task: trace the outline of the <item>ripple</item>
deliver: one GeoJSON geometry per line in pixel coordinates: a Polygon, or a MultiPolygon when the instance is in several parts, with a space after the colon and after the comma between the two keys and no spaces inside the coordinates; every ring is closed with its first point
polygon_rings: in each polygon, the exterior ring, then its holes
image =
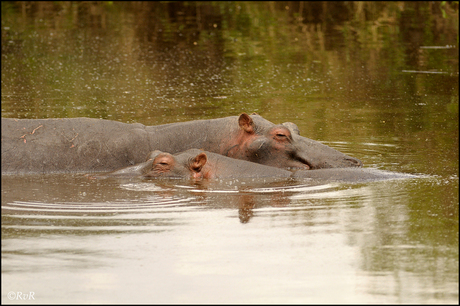
{"type": "Polygon", "coordinates": [[[76,213],[80,214],[103,213],[115,213],[138,212],[156,211],[160,209],[179,207],[183,210],[185,206],[193,204],[195,199],[192,197],[179,198],[181,197],[164,197],[153,195],[144,199],[124,201],[96,202],[58,202],[54,203],[27,201],[14,201],[2,206],[2,213],[13,212],[29,212],[35,214],[43,212],[48,213],[58,213],[67,214],[76,213]]]}
{"type": "Polygon", "coordinates": [[[176,188],[183,189],[190,192],[197,193],[219,193],[224,194],[231,193],[229,194],[246,193],[254,193],[258,194],[275,193],[294,193],[311,192],[315,192],[321,190],[327,190],[335,187],[339,184],[324,184],[322,185],[301,185],[287,186],[265,187],[256,187],[256,188],[237,186],[233,186],[233,189],[222,189],[218,188],[214,189],[210,188],[204,189],[199,189],[189,186],[175,185],[176,188]]]}
{"type": "Polygon", "coordinates": [[[242,191],[238,190],[227,190],[209,189],[205,190],[197,189],[189,189],[190,192],[199,193],[221,193],[225,194],[232,193],[239,193],[242,191]]]}
{"type": "Polygon", "coordinates": [[[179,198],[162,198],[155,196],[138,202],[131,201],[99,203],[81,202],[61,202],[53,203],[29,201],[14,201],[2,206],[2,233],[8,236],[15,236],[21,233],[29,233],[33,235],[44,232],[63,233],[70,233],[78,235],[85,235],[91,233],[104,234],[114,234],[122,232],[149,232],[168,231],[187,221],[184,212],[192,212],[200,209],[193,197],[179,198]]]}
{"type": "Polygon", "coordinates": [[[315,186],[307,185],[301,185],[280,187],[258,188],[246,190],[244,191],[246,192],[259,193],[276,193],[283,192],[281,193],[290,192],[294,193],[299,192],[315,192],[319,190],[327,190],[333,188],[334,188],[339,185],[337,184],[326,184],[322,185],[313,185],[315,186]]]}
{"type": "Polygon", "coordinates": [[[121,183],[120,188],[127,190],[138,191],[161,191],[168,190],[168,188],[161,187],[156,185],[152,183],[128,183],[124,184],[122,184],[121,183]]]}
{"type": "Polygon", "coordinates": [[[397,147],[397,145],[384,143],[372,143],[369,142],[365,143],[361,143],[362,145],[369,146],[374,146],[391,147],[397,147]]]}
{"type": "Polygon", "coordinates": [[[361,197],[365,195],[366,195],[366,188],[361,188],[357,189],[353,189],[335,190],[327,191],[319,193],[303,193],[295,195],[290,196],[290,200],[309,199],[329,198],[338,199],[344,199],[352,197],[361,197]]]}

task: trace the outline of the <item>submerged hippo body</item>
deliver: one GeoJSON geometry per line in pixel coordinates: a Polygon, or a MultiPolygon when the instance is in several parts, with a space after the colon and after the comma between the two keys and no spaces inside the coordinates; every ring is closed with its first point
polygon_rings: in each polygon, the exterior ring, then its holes
{"type": "Polygon", "coordinates": [[[2,174],[69,172],[87,172],[108,171],[143,162],[145,155],[154,150],[158,150],[174,153],[180,152],[193,148],[197,148],[225,155],[231,157],[283,168],[310,169],[349,167],[359,167],[363,164],[358,160],[313,140],[300,136],[294,123],[276,125],[257,115],[242,115],[217,119],[201,120],[155,126],[145,126],[139,123],[129,124],[109,120],[85,118],[39,119],[18,119],[2,118],[2,174]]]}
{"type": "Polygon", "coordinates": [[[147,161],[136,165],[123,168],[97,177],[99,178],[116,177],[135,177],[135,176],[147,178],[189,178],[198,180],[205,179],[252,178],[288,178],[351,182],[368,181],[415,177],[414,175],[390,172],[372,169],[354,168],[344,168],[309,170],[298,170],[294,172],[279,168],[259,164],[243,160],[234,159],[218,154],[195,149],[191,149],[184,152],[178,153],[174,155],[156,150],[147,157],[147,161]]]}

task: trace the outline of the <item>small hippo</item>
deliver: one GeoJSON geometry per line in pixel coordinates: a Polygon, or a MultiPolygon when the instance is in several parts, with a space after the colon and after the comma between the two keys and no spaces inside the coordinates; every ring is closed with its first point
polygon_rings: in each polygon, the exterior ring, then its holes
{"type": "Polygon", "coordinates": [[[191,149],[174,155],[157,150],[150,153],[147,157],[145,162],[119,169],[109,173],[96,176],[96,178],[119,177],[133,177],[156,178],[166,177],[169,178],[190,178],[198,180],[203,179],[226,178],[259,178],[263,177],[284,178],[291,178],[292,172],[282,169],[237,159],[231,158],[215,153],[204,151],[197,149],[191,149]]]}
{"type": "Polygon", "coordinates": [[[195,180],[207,179],[240,178],[284,178],[307,179],[350,182],[365,181],[415,177],[415,176],[408,174],[397,173],[372,169],[354,168],[323,169],[317,170],[298,170],[293,172],[286,170],[242,160],[230,158],[222,155],[197,149],[191,149],[186,151],[172,155],[172,154],[155,150],[148,155],[145,162],[117,170],[97,177],[98,178],[116,177],[173,178],[191,178],[195,180]]]}

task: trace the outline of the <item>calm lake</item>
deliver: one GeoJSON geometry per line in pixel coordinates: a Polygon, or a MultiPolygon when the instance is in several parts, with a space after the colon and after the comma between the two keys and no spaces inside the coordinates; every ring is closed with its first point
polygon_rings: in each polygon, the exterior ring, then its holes
{"type": "Polygon", "coordinates": [[[55,118],[88,117],[151,125],[223,117],[255,112],[276,124],[288,121],[297,123],[302,136],[314,139],[362,161],[365,167],[420,175],[416,178],[360,183],[341,183],[307,180],[212,180],[208,181],[120,179],[89,180],[82,174],[2,175],[2,303],[324,303],[371,303],[458,304],[459,294],[458,33],[458,3],[428,2],[28,2],[2,2],[1,110],[4,118],[55,118]]]}

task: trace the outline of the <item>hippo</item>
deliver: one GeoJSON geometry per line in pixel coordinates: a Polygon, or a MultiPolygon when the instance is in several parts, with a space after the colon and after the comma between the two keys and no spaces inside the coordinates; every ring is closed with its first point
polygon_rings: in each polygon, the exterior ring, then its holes
{"type": "Polygon", "coordinates": [[[86,118],[37,119],[22,119],[2,118],[2,154],[2,174],[52,173],[57,172],[96,172],[109,171],[143,162],[146,155],[151,151],[158,150],[174,154],[193,148],[197,148],[235,158],[287,169],[313,169],[355,167],[362,167],[362,162],[316,141],[301,136],[297,127],[293,122],[276,125],[256,114],[249,115],[242,113],[241,115],[207,120],[198,120],[154,126],[148,126],[138,123],[129,124],[110,120],[86,118]]]}
{"type": "Polygon", "coordinates": [[[197,149],[192,149],[172,155],[169,153],[156,150],[152,152],[147,156],[146,161],[135,165],[121,168],[112,172],[95,176],[95,178],[118,177],[171,178],[190,178],[199,180],[203,179],[226,178],[259,178],[264,177],[287,178],[293,175],[291,171],[247,161],[235,159],[211,152],[197,149]]]}
{"type": "Polygon", "coordinates": [[[191,149],[173,155],[169,153],[156,150],[150,153],[147,157],[145,162],[135,165],[119,169],[112,172],[90,177],[93,178],[105,178],[114,177],[127,178],[131,177],[152,178],[189,178],[194,180],[213,179],[258,178],[284,178],[322,180],[330,181],[351,182],[370,181],[390,179],[417,177],[413,175],[372,169],[358,168],[333,168],[313,170],[298,170],[292,171],[242,160],[235,159],[215,153],[204,151],[197,149],[191,149]]]}

